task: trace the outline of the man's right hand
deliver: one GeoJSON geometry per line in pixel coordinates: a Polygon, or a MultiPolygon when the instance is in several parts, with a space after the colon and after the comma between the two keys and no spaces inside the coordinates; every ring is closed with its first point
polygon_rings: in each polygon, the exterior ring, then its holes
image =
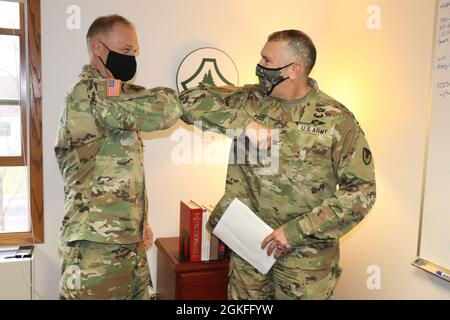
{"type": "Polygon", "coordinates": [[[245,134],[248,138],[252,146],[260,150],[264,150],[270,148],[271,146],[272,135],[272,131],[266,127],[252,120],[245,129],[245,134]]]}

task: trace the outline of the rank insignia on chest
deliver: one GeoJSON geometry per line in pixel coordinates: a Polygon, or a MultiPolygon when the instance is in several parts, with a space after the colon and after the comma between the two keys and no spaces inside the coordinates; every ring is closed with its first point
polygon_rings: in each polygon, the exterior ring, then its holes
{"type": "Polygon", "coordinates": [[[107,97],[116,97],[120,96],[121,82],[120,80],[110,79],[108,79],[107,82],[107,97]]]}

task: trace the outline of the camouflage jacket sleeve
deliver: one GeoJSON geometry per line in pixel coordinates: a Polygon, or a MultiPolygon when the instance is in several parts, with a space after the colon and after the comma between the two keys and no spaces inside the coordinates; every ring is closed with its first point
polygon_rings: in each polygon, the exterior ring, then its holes
{"type": "Polygon", "coordinates": [[[88,89],[91,108],[98,124],[110,131],[120,130],[141,131],[152,131],[165,129],[171,126],[180,118],[182,111],[180,106],[178,97],[171,88],[162,88],[146,89],[142,87],[127,83],[119,83],[120,93],[115,96],[109,96],[107,85],[110,80],[98,79],[90,79],[88,82],[88,89]]]}
{"type": "Polygon", "coordinates": [[[180,95],[180,100],[183,111],[182,120],[188,124],[198,123],[203,130],[216,129],[223,133],[228,129],[244,129],[251,119],[244,107],[248,94],[245,87],[235,90],[225,89],[203,84],[200,84],[200,86],[194,89],[187,90],[180,95]]]}
{"type": "Polygon", "coordinates": [[[352,116],[336,127],[332,157],[334,171],[337,175],[339,187],[334,196],[323,201],[321,206],[315,208],[311,211],[287,223],[283,228],[288,241],[293,247],[298,247],[315,240],[337,240],[358,224],[365,216],[374,204],[376,196],[376,189],[373,159],[366,139],[359,125],[352,116]]]}

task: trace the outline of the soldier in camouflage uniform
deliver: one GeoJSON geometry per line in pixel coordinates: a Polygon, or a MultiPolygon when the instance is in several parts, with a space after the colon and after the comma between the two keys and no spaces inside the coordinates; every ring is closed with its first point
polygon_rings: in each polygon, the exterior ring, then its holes
{"type": "Polygon", "coordinates": [[[125,82],[134,76],[136,66],[134,56],[137,49],[137,41],[133,27],[127,20],[119,16],[100,17],[93,23],[88,33],[88,43],[90,47],[91,64],[84,67],[78,83],[71,89],[66,98],[66,106],[62,112],[55,149],[57,160],[64,180],[65,202],[65,216],[61,226],[59,251],[62,259],[62,275],[60,285],[60,298],[65,299],[148,299],[148,287],[151,283],[145,249],[152,243],[152,233],[147,221],[147,205],[143,161],[143,145],[139,132],[165,129],[174,124],[182,113],[177,97],[171,89],[159,88],[150,90],[125,82]]]}
{"type": "Polygon", "coordinates": [[[262,248],[267,246],[268,255],[275,251],[276,263],[268,274],[263,275],[235,253],[231,253],[228,293],[230,299],[330,299],[342,270],[339,266],[339,239],[361,221],[374,204],[376,195],[374,167],[370,150],[363,132],[352,113],[337,101],[320,91],[316,81],[307,77],[315,62],[316,54],[314,45],[308,36],[298,30],[287,30],[272,34],[262,51],[262,59],[256,70],[261,82],[259,86],[249,85],[232,90],[204,85],[183,93],[180,98],[184,112],[182,118],[187,123],[199,122],[203,129],[217,129],[234,139],[227,175],[225,193],[212,213],[207,228],[212,231],[232,200],[237,197],[251,209],[275,231],[263,241],[262,248]],[[271,128],[267,134],[254,134],[251,129],[271,128]],[[262,151],[270,139],[270,150],[262,151]],[[239,160],[241,150],[244,150],[244,161],[239,160]],[[260,148],[255,161],[254,150],[260,148]],[[269,163],[277,163],[274,169],[269,163]]]}

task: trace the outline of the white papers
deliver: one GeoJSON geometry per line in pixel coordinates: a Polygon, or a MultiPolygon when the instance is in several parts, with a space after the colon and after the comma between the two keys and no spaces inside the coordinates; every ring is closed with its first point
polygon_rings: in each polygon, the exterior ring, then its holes
{"type": "Polygon", "coordinates": [[[261,250],[261,245],[265,237],[272,233],[273,229],[264,222],[258,217],[243,203],[239,199],[235,198],[229,206],[215,228],[213,233],[223,241],[227,246],[257,269],[260,273],[265,274],[271,269],[276,260],[273,255],[267,256],[267,247],[261,250]]]}

